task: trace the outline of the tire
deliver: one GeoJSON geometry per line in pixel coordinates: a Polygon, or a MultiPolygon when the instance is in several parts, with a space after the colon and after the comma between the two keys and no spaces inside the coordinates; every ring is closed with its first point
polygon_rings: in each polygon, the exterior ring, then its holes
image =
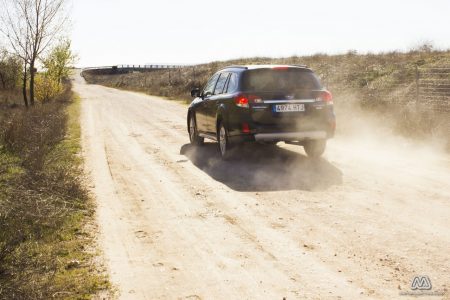
{"type": "Polygon", "coordinates": [[[189,123],[189,136],[191,144],[195,146],[200,146],[204,144],[204,138],[203,138],[198,135],[197,127],[195,115],[196,114],[192,113],[190,114],[189,123]]]}
{"type": "Polygon", "coordinates": [[[229,142],[228,135],[228,131],[221,121],[220,121],[217,131],[217,135],[218,147],[221,158],[225,160],[230,158],[231,156],[231,145],[229,142]]]}
{"type": "Polygon", "coordinates": [[[326,148],[326,141],[325,139],[322,139],[318,140],[310,140],[306,141],[304,145],[304,149],[307,155],[312,158],[319,158],[324,152],[326,148]]]}

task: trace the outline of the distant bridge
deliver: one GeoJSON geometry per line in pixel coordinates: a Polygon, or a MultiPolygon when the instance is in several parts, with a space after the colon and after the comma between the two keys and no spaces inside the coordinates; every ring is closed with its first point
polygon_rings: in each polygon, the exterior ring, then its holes
{"type": "Polygon", "coordinates": [[[123,65],[107,66],[93,67],[83,68],[81,73],[88,72],[92,74],[102,75],[125,74],[135,72],[149,72],[158,70],[171,69],[176,69],[180,68],[187,67],[183,65],[151,64],[147,64],[145,65],[123,65]]]}

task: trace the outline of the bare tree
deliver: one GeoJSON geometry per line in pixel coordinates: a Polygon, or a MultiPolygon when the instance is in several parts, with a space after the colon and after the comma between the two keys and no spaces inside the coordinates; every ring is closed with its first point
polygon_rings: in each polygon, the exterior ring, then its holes
{"type": "Polygon", "coordinates": [[[53,41],[57,38],[64,28],[67,20],[67,16],[64,11],[66,0],[1,0],[4,8],[1,18],[2,25],[0,30],[7,38],[13,51],[23,60],[24,68],[23,85],[24,101],[27,106],[26,86],[27,78],[27,67],[29,67],[29,96],[30,104],[34,105],[34,85],[36,69],[36,63],[38,59],[53,41]]]}

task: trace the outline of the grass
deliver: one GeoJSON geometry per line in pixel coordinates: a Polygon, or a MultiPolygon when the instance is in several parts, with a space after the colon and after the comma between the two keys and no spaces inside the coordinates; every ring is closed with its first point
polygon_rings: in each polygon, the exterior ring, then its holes
{"type": "Polygon", "coordinates": [[[67,89],[61,99],[29,109],[15,108],[4,110],[0,117],[0,228],[0,299],[90,299],[100,291],[109,289],[109,283],[107,278],[95,263],[96,253],[93,233],[91,229],[95,210],[94,204],[82,184],[82,177],[80,151],[80,126],[79,122],[80,100],[67,89]]]}

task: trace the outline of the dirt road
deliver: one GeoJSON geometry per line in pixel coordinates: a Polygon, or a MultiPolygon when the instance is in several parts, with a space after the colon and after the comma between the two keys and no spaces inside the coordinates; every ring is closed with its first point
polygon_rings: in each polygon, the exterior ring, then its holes
{"type": "Polygon", "coordinates": [[[380,140],[364,135],[359,137],[342,135],[331,141],[323,159],[315,162],[307,159],[300,147],[285,145],[261,148],[251,147],[244,150],[240,158],[227,162],[219,161],[215,143],[208,144],[196,151],[189,144],[185,118],[187,107],[182,104],[140,94],[85,84],[80,77],[74,81],[74,89],[82,98],[82,119],[84,154],[98,205],[98,218],[101,234],[100,239],[113,283],[117,285],[122,299],[313,299],[401,298],[400,292],[410,292],[411,279],[417,275],[428,275],[432,282],[434,292],[450,288],[450,165],[448,157],[435,153],[429,149],[416,147],[387,136],[380,140]]]}

